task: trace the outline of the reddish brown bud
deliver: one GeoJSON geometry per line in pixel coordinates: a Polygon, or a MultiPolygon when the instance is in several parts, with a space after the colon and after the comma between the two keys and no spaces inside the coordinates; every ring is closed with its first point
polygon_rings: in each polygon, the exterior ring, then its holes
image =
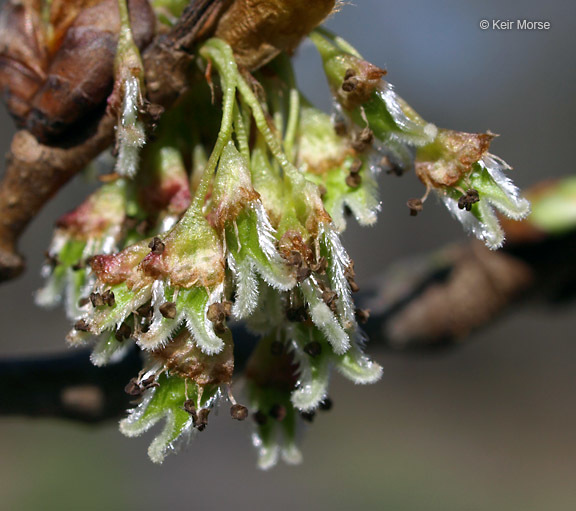
{"type": "MultiPolygon", "coordinates": [[[[104,104],[112,89],[114,56],[120,24],[117,0],[52,0],[47,24],[42,21],[44,3],[33,0],[9,0],[3,6],[0,21],[0,89],[11,113],[20,127],[25,127],[40,140],[46,142],[62,134],[87,115],[104,104]]],[[[136,44],[142,49],[151,41],[155,26],[155,16],[147,0],[128,0],[132,28],[136,44]]]]}

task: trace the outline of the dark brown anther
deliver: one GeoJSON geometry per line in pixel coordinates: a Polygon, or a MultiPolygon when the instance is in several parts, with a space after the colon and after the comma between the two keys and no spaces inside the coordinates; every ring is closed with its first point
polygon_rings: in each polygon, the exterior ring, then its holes
{"type": "Polygon", "coordinates": [[[334,313],[336,309],[336,301],[338,297],[337,293],[332,290],[327,289],[323,291],[322,296],[323,301],[327,304],[334,313]]]}
{"type": "Polygon", "coordinates": [[[156,375],[152,375],[150,376],[144,380],[142,380],[140,384],[142,388],[147,389],[160,386],[158,384],[156,375]]]}
{"type": "Polygon", "coordinates": [[[224,302],[222,303],[213,303],[208,307],[207,316],[209,320],[215,323],[220,322],[224,322],[229,315],[231,311],[231,302],[224,302]]]}
{"type": "Polygon", "coordinates": [[[231,316],[232,312],[232,308],[233,304],[231,301],[226,300],[221,303],[223,312],[227,318],[231,316]]]}
{"type": "Polygon", "coordinates": [[[327,193],[327,189],[324,185],[320,184],[318,187],[318,191],[321,198],[325,198],[324,197],[327,193]]]}
{"type": "Polygon", "coordinates": [[[360,133],[358,138],[361,142],[365,144],[370,145],[372,144],[374,139],[374,135],[371,129],[367,127],[365,127],[360,133]]]}
{"type": "Polygon", "coordinates": [[[53,268],[59,264],[59,259],[57,255],[58,254],[52,254],[48,251],[45,251],[44,254],[46,262],[49,265],[53,268]]]}
{"type": "Polygon", "coordinates": [[[355,90],[357,83],[356,85],[356,81],[354,78],[350,78],[352,79],[347,80],[342,83],[342,90],[346,92],[351,92],[355,90]]]}
{"type": "Polygon", "coordinates": [[[286,416],[287,412],[286,407],[280,404],[276,404],[272,406],[272,407],[269,411],[269,416],[276,420],[280,422],[283,421],[286,416]]]}
{"type": "Polygon", "coordinates": [[[342,90],[346,92],[351,92],[355,90],[357,86],[358,79],[355,78],[356,72],[350,68],[346,70],[344,78],[342,85],[342,90]]]}
{"type": "Polygon", "coordinates": [[[139,307],[136,311],[137,314],[141,316],[141,317],[148,318],[153,314],[153,310],[151,305],[152,304],[148,303],[139,307]]]}
{"type": "Polygon", "coordinates": [[[195,400],[189,399],[184,402],[183,409],[188,413],[193,416],[193,419],[196,415],[196,409],[194,401],[195,400]]]}
{"type": "Polygon", "coordinates": [[[310,356],[314,358],[318,357],[322,352],[322,345],[317,341],[313,341],[308,343],[303,347],[303,351],[310,356]]]}
{"type": "Polygon", "coordinates": [[[224,323],[218,323],[214,324],[214,330],[216,334],[220,334],[221,335],[225,333],[226,331],[226,327],[224,323]]]}
{"type": "Polygon", "coordinates": [[[80,298],[78,302],[78,307],[83,307],[89,303],[90,303],[90,298],[86,297],[82,297],[84,298],[80,298]]]}
{"type": "Polygon", "coordinates": [[[214,324],[215,331],[220,334],[224,333],[226,329],[225,325],[225,321],[227,317],[231,314],[232,302],[227,301],[220,303],[215,303],[211,304],[208,308],[207,314],[207,318],[214,324]]]}
{"type": "Polygon", "coordinates": [[[345,182],[348,187],[356,189],[362,184],[362,179],[361,175],[357,174],[350,174],[346,177],[345,182]]]}
{"type": "Polygon", "coordinates": [[[394,162],[387,156],[383,156],[380,160],[379,167],[386,169],[386,173],[394,175],[400,177],[404,174],[404,170],[401,166],[394,162]]]}
{"type": "Polygon", "coordinates": [[[230,413],[233,419],[240,421],[244,421],[248,416],[248,409],[247,407],[240,404],[234,404],[230,409],[230,413]]]}
{"type": "Polygon", "coordinates": [[[368,320],[370,316],[370,311],[367,309],[363,309],[357,308],[355,311],[355,316],[357,321],[362,324],[365,324],[368,320]]]}
{"type": "Polygon", "coordinates": [[[131,396],[138,396],[142,395],[143,391],[143,389],[140,385],[137,378],[135,377],[128,382],[124,389],[125,393],[126,393],[131,396]]]}
{"type": "Polygon", "coordinates": [[[105,304],[111,307],[114,307],[116,302],[115,301],[115,297],[114,293],[110,290],[106,290],[101,296],[105,304]]]}
{"type": "Polygon", "coordinates": [[[313,263],[310,267],[313,271],[321,275],[325,274],[328,264],[326,257],[322,256],[316,261],[318,262],[313,263]]]}
{"type": "Polygon", "coordinates": [[[459,209],[464,209],[467,211],[471,211],[473,204],[477,203],[480,200],[478,191],[474,189],[468,189],[466,194],[461,196],[458,201],[458,205],[459,209]]]}
{"type": "Polygon", "coordinates": [[[355,293],[359,291],[359,287],[355,281],[355,276],[356,276],[354,268],[354,263],[352,260],[345,270],[345,277],[347,280],[350,287],[351,291],[355,293]]]}
{"type": "Polygon", "coordinates": [[[74,325],[74,329],[78,331],[86,332],[90,332],[90,327],[88,323],[85,319],[79,319],[74,325]]]}
{"type": "Polygon", "coordinates": [[[102,295],[99,293],[93,292],[89,295],[89,299],[93,307],[96,307],[103,306],[105,302],[104,301],[102,295]]]}
{"type": "Polygon", "coordinates": [[[288,259],[288,263],[292,266],[298,267],[302,265],[304,261],[303,260],[302,254],[298,251],[294,250],[292,250],[288,259]]]}
{"type": "Polygon", "coordinates": [[[367,127],[361,130],[361,132],[357,134],[352,142],[352,148],[359,153],[363,152],[372,145],[374,138],[373,132],[367,127]]]}
{"type": "Polygon", "coordinates": [[[197,412],[196,417],[192,414],[194,426],[198,431],[203,431],[206,427],[208,423],[208,417],[211,409],[203,408],[197,412]]]}
{"type": "Polygon", "coordinates": [[[270,351],[273,356],[281,356],[284,352],[284,345],[282,342],[278,341],[273,341],[270,346],[270,351]]]}
{"type": "Polygon", "coordinates": [[[306,308],[303,306],[299,307],[288,307],[286,310],[286,316],[289,322],[305,322],[308,318],[306,308]]]}
{"type": "Polygon", "coordinates": [[[177,313],[176,304],[173,302],[166,302],[161,305],[160,304],[159,310],[163,317],[167,319],[173,319],[175,318],[177,313]]]}
{"type": "Polygon", "coordinates": [[[315,417],[315,412],[311,412],[313,411],[309,412],[301,412],[300,414],[301,418],[307,422],[312,423],[315,417]]]}
{"type": "Polygon", "coordinates": [[[297,282],[302,282],[308,278],[309,278],[312,273],[312,270],[308,267],[304,266],[299,268],[296,271],[296,278],[297,282]]]}
{"type": "Polygon", "coordinates": [[[423,211],[423,203],[421,199],[415,198],[417,199],[409,199],[406,204],[410,210],[410,216],[417,216],[419,212],[423,211]]]}
{"type": "Polygon", "coordinates": [[[140,112],[142,114],[147,118],[148,123],[154,127],[159,121],[165,110],[165,108],[161,105],[156,103],[152,103],[148,101],[145,101],[144,105],[140,112]]]}
{"type": "Polygon", "coordinates": [[[78,271],[83,269],[87,266],[86,265],[84,261],[79,261],[77,262],[71,266],[71,269],[74,271],[78,271]]]}
{"type": "Polygon", "coordinates": [[[115,334],[115,337],[118,342],[122,342],[126,339],[130,338],[132,334],[132,330],[130,326],[126,323],[124,321],[117,330],[115,334]]]}
{"type": "Polygon", "coordinates": [[[148,245],[151,250],[152,254],[159,255],[163,253],[165,249],[165,244],[162,242],[160,238],[156,237],[154,237],[152,241],[148,245]]]}
{"type": "Polygon", "coordinates": [[[346,135],[348,130],[346,123],[343,119],[337,119],[339,120],[335,120],[333,124],[334,130],[337,135],[342,137],[346,135]]]}
{"type": "Polygon", "coordinates": [[[350,166],[349,173],[352,174],[357,174],[361,171],[363,164],[362,160],[358,158],[354,160],[350,166]]]}
{"type": "Polygon", "coordinates": [[[319,405],[319,409],[323,411],[328,411],[332,409],[333,407],[333,401],[328,397],[326,397],[319,405]]]}
{"type": "Polygon", "coordinates": [[[262,411],[258,411],[254,413],[253,412],[252,416],[257,425],[262,426],[263,426],[267,423],[268,419],[268,417],[262,411]]]}

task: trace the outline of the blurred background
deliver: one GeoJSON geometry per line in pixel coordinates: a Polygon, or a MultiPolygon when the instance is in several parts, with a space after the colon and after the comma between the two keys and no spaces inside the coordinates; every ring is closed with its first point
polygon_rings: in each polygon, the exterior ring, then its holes
{"type": "MultiPolygon", "coordinates": [[[[188,449],[157,467],[147,460],[146,449],[153,435],[128,440],[119,433],[115,423],[92,427],[61,421],[0,417],[0,510],[149,510],[174,506],[204,510],[238,509],[315,510],[473,511],[567,511],[576,509],[576,403],[573,397],[576,379],[575,307],[558,308],[530,307],[513,312],[451,351],[430,355],[398,355],[378,350],[376,338],[370,352],[386,369],[381,383],[363,388],[335,377],[332,383],[333,411],[320,415],[302,437],[303,465],[295,467],[280,466],[268,472],[257,471],[249,436],[251,423],[233,423],[224,407],[188,449]]],[[[424,118],[443,127],[472,132],[491,130],[502,135],[491,148],[514,167],[513,180],[524,188],[542,179],[571,174],[576,127],[575,4],[564,0],[463,2],[455,0],[350,1],[326,25],[353,43],[368,60],[388,69],[388,81],[424,118]],[[551,30],[532,32],[480,30],[481,19],[524,19],[550,21],[551,30]]],[[[377,227],[361,230],[351,222],[344,241],[355,261],[361,285],[394,263],[466,237],[440,204],[427,203],[425,212],[415,219],[408,216],[405,200],[422,194],[422,186],[412,174],[399,178],[381,175],[382,212],[377,227]]],[[[41,311],[33,303],[33,292],[41,286],[40,268],[55,218],[79,203],[90,185],[80,178],[70,184],[29,228],[20,245],[29,262],[26,276],[0,287],[0,357],[62,352],[68,325],[61,310],[41,311]]],[[[296,58],[298,80],[309,99],[329,110],[330,99],[317,55],[310,44],[303,44],[296,58]]],[[[0,153],[8,150],[13,127],[4,110],[0,114],[0,153]]]]}

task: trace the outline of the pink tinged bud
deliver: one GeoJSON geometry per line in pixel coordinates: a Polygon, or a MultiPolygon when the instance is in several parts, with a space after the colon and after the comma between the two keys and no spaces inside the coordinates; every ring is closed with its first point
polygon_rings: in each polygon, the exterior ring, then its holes
{"type": "Polygon", "coordinates": [[[119,228],[125,217],[125,197],[122,183],[110,183],[104,185],[97,191],[91,195],[76,209],[62,216],[57,223],[58,228],[64,230],[73,238],[84,240],[99,238],[105,235],[109,229],[115,227],[119,228]]]}
{"type": "Polygon", "coordinates": [[[141,180],[145,183],[139,191],[139,199],[145,209],[151,213],[157,213],[165,211],[168,215],[180,216],[190,207],[191,197],[188,175],[180,152],[175,147],[163,147],[154,154],[149,157],[154,163],[155,167],[151,169],[143,169],[141,180]]]}
{"type": "Polygon", "coordinates": [[[103,255],[98,255],[91,258],[90,265],[93,271],[100,282],[109,285],[115,285],[127,281],[134,285],[138,277],[138,266],[150,251],[147,241],[145,240],[137,244],[132,245],[117,254],[103,255]]]}

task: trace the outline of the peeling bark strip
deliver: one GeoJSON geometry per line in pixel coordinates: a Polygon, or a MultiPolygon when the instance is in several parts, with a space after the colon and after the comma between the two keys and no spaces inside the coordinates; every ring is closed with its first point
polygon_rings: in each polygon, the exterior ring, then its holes
{"type": "Polygon", "coordinates": [[[182,94],[187,90],[190,84],[190,75],[193,64],[194,55],[192,49],[196,42],[213,35],[216,25],[222,14],[234,0],[192,0],[180,18],[178,22],[168,34],[158,36],[152,45],[146,49],[143,55],[147,91],[150,101],[168,107],[182,94]]]}
{"type": "MultiPolygon", "coordinates": [[[[322,21],[333,9],[335,0],[326,0],[311,2],[300,0],[192,0],[182,17],[169,33],[158,36],[143,53],[149,99],[168,108],[188,87],[193,55],[192,50],[196,42],[215,33],[238,49],[240,62],[246,67],[253,69],[265,63],[282,50],[292,51],[304,35],[322,21]],[[298,31],[291,34],[287,32],[287,26],[298,18],[298,31]],[[231,13],[226,17],[222,17],[228,8],[231,13]]],[[[24,259],[16,252],[18,239],[27,226],[48,200],[77,173],[114,141],[114,119],[105,116],[100,119],[94,132],[90,134],[84,133],[82,141],[69,139],[59,147],[40,144],[29,132],[21,131],[15,135],[7,161],[7,168],[0,186],[0,281],[12,279],[24,271],[24,259]]],[[[39,47],[39,42],[23,32],[22,37],[31,43],[18,46],[22,51],[11,60],[5,58],[6,43],[0,45],[0,74],[16,72],[28,88],[24,98],[14,92],[6,101],[12,102],[15,115],[27,116],[29,103],[45,78],[38,62],[28,65],[31,56],[39,47]]],[[[47,90],[41,95],[44,99],[54,92],[47,90]]]]}
{"type": "MultiPolygon", "coordinates": [[[[75,124],[89,112],[103,105],[112,87],[114,61],[120,24],[120,19],[117,0],[54,0],[50,7],[49,22],[45,21],[44,5],[34,0],[9,0],[2,12],[0,20],[0,88],[9,109],[19,128],[27,129],[42,142],[50,142],[76,128],[75,124]]],[[[147,0],[127,0],[136,44],[141,48],[147,46],[154,36],[155,16],[147,0]]]]}

